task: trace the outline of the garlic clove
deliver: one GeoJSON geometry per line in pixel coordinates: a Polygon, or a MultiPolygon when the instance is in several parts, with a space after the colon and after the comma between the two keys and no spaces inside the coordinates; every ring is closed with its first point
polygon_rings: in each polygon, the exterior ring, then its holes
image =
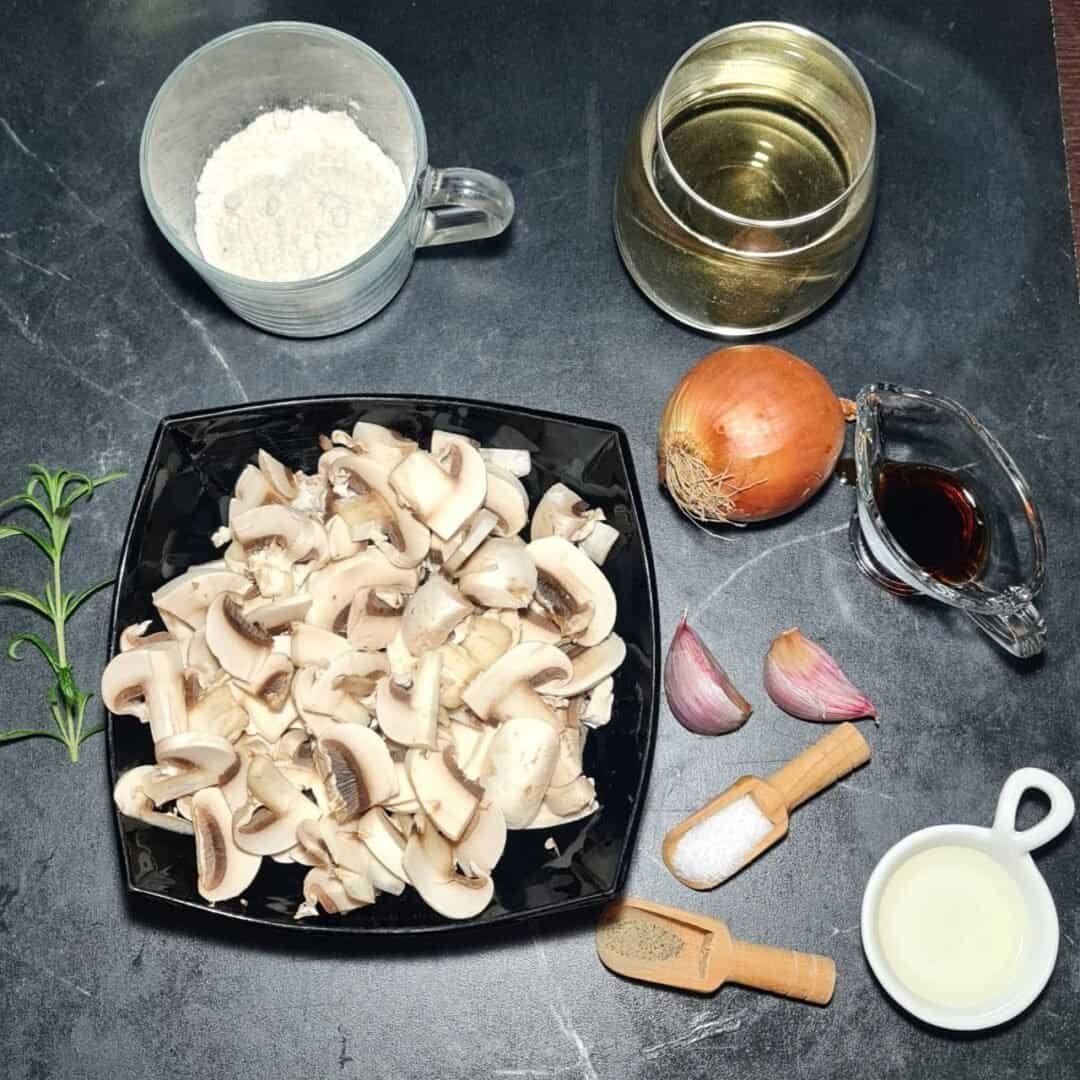
{"type": "Polygon", "coordinates": [[[769,696],[782,710],[798,718],[811,721],[838,721],[877,717],[877,711],[868,698],[850,682],[831,655],[795,627],[783,632],[772,642],[764,663],[764,685],[769,696]]]}
{"type": "Polygon", "coordinates": [[[720,734],[730,732],[740,727],[752,713],[752,707],[741,695],[698,634],[689,625],[684,611],[670,644],[665,664],[664,678],[667,701],[677,720],[687,729],[698,734],[720,734]]]}

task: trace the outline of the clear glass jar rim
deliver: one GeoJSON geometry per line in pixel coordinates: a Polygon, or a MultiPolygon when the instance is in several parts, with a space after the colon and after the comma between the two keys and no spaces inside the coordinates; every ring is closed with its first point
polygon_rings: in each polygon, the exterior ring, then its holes
{"type": "Polygon", "coordinates": [[[218,279],[236,288],[265,290],[269,293],[294,294],[298,287],[310,288],[337,281],[376,258],[395,241],[407,221],[416,198],[418,180],[427,169],[426,132],[417,102],[404,79],[388,60],[366,43],[346,33],[320,24],[288,20],[278,20],[251,24],[215,37],[185,57],[169,74],[155,95],[144,122],[140,142],[140,180],[145,202],[156,224],[175,249],[205,278],[218,279]],[[398,216],[376,243],[351,262],[319,276],[288,281],[269,281],[240,276],[209,263],[180,237],[161,213],[149,181],[148,166],[150,133],[164,97],[184,70],[213,50],[243,36],[282,31],[326,38],[360,51],[385,71],[400,92],[410,116],[416,156],[415,174],[405,183],[407,198],[398,216]]]}
{"type": "Polygon", "coordinates": [[[665,167],[685,194],[706,211],[740,227],[751,228],[779,229],[811,223],[829,213],[849,200],[864,178],[874,159],[876,151],[876,114],[872,97],[860,71],[841,49],[820,34],[795,24],[765,20],[737,23],[714,32],[698,40],[681,55],[666,75],[656,100],[657,145],[665,167]],[[755,219],[736,214],[704,199],[684,179],[669,156],[664,137],[663,120],[664,106],[672,80],[681,67],[698,51],[717,40],[736,32],[752,29],[774,29],[785,30],[819,43],[848,75],[864,99],[869,114],[870,128],[868,150],[845,189],[828,203],[806,214],[786,219],[755,219]]]}

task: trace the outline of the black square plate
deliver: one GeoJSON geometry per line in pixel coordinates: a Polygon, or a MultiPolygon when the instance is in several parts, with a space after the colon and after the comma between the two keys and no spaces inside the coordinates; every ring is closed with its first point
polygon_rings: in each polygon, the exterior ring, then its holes
{"type": "MultiPolygon", "coordinates": [[[[336,396],[261,403],[168,417],[158,427],[138,492],[121,555],[110,630],[110,657],[116,653],[122,628],[155,616],[150,593],[191,566],[218,557],[208,537],[224,520],[229,496],[239,472],[263,447],[291,468],[314,469],[318,456],[317,435],[364,420],[381,423],[420,440],[437,428],[468,435],[488,446],[528,449],[534,466],[524,483],[533,506],[548,485],[561,480],[603,511],[621,535],[604,568],[618,600],[616,630],[627,642],[627,658],[616,677],[613,722],[589,735],[585,759],[586,773],[595,778],[601,809],[589,819],[554,829],[511,832],[505,854],[494,872],[495,899],[479,917],[456,923],[430,910],[414,890],[379,897],[375,904],[347,915],[294,921],[304,869],[266,861],[244,898],[210,906],[197,894],[194,845],[190,839],[116,815],[125,872],[131,892],[259,924],[352,934],[410,934],[508,923],[603,903],[619,892],[627,871],[651,763],[659,704],[659,633],[653,563],[627,438],[621,428],[605,423],[479,402],[424,397],[336,396]],[[544,846],[549,834],[556,839],[557,852],[544,846]]],[[[112,783],[127,768],[154,760],[149,730],[132,717],[109,715],[107,729],[112,783]]]]}

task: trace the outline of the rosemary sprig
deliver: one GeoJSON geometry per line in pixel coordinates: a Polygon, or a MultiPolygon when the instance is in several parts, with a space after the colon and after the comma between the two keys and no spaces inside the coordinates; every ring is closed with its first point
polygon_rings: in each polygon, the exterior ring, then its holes
{"type": "Polygon", "coordinates": [[[103,729],[103,724],[84,730],[85,709],[92,695],[78,688],[68,659],[65,631],[67,620],[93,595],[111,583],[112,579],[102,580],[78,592],[64,592],[61,581],[61,561],[70,530],[72,508],[79,499],[90,497],[96,488],[127,475],[122,472],[114,472],[95,479],[81,472],[62,469],[53,471],[34,463],[29,469],[31,476],[24,490],[0,502],[0,513],[5,515],[18,510],[29,510],[40,518],[45,527],[44,531],[18,524],[0,524],[0,539],[21,536],[33,542],[51,562],[52,572],[41,597],[17,588],[0,587],[0,599],[27,607],[53,623],[54,645],[32,632],[20,633],[11,639],[6,652],[11,659],[20,661],[22,646],[29,644],[42,655],[54,673],[57,682],[46,692],[47,700],[56,731],[40,728],[20,728],[0,732],[0,743],[38,737],[49,738],[65,744],[72,762],[77,762],[80,744],[103,729]]]}

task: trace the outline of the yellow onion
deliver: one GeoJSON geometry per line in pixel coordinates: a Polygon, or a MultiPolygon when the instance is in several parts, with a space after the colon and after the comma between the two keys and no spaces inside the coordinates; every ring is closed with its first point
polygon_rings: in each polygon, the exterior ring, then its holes
{"type": "Polygon", "coordinates": [[[822,375],[808,363],[781,348],[765,345],[740,345],[713,352],[688,371],[669,398],[660,423],[658,443],[659,479],[685,514],[702,521],[741,524],[769,519],[795,510],[813,496],[831,475],[843,445],[845,420],[854,406],[838,398],[822,375]]]}

